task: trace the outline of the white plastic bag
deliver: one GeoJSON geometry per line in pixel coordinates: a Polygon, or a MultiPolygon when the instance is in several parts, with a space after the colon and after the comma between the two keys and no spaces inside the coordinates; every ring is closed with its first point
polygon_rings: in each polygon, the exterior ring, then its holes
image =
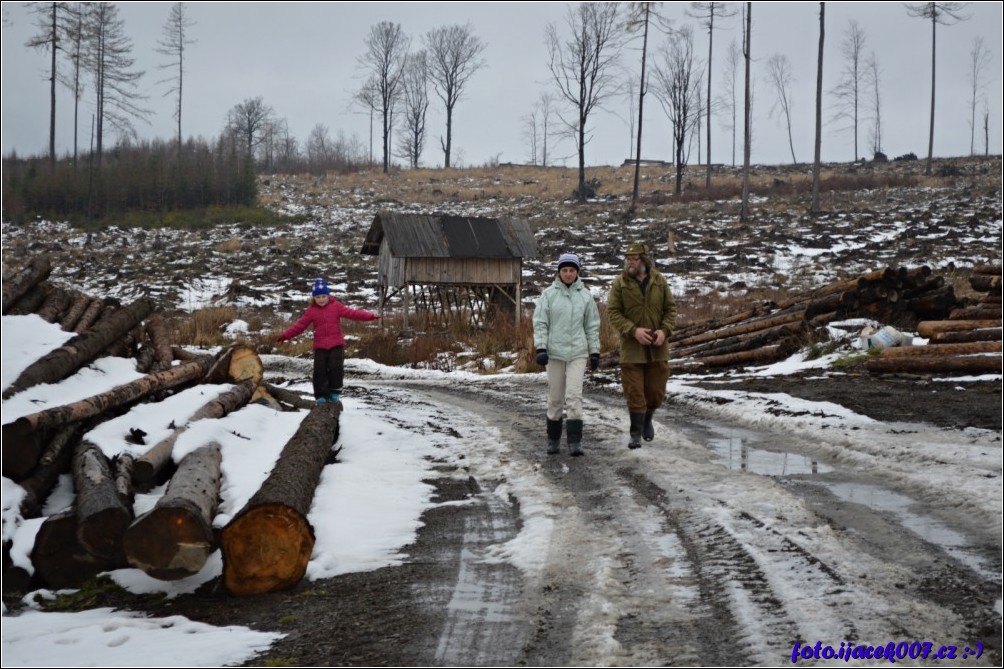
{"type": "Polygon", "coordinates": [[[872,327],[867,327],[862,330],[859,337],[860,348],[864,350],[880,349],[897,346],[905,346],[912,345],[912,336],[903,334],[890,326],[885,326],[877,330],[872,327]]]}

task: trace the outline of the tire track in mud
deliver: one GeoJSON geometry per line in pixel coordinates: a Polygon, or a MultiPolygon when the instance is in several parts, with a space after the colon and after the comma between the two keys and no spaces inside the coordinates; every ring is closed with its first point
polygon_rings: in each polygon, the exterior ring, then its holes
{"type": "MultiPolygon", "coordinates": [[[[741,487],[709,494],[702,482],[714,468],[694,462],[700,480],[674,479],[672,448],[652,458],[654,449],[646,448],[642,459],[625,451],[618,398],[592,396],[585,458],[544,455],[543,387],[507,383],[435,385],[397,381],[437,405],[452,406],[477,417],[506,444],[506,458],[521,471],[535,470],[556,502],[550,553],[539,574],[523,574],[522,601],[510,605],[523,624],[522,648],[504,655],[506,662],[539,665],[584,664],[746,665],[789,663],[793,642],[878,643],[875,633],[902,637],[936,629],[940,610],[962,621],[942,620],[941,629],[949,635],[999,639],[1000,619],[985,614],[996,606],[982,583],[968,582],[969,574],[934,545],[916,541],[918,562],[938,567],[937,573],[915,579],[903,578],[914,558],[911,550],[898,550],[881,573],[902,580],[901,584],[868,577],[866,567],[855,566],[870,529],[882,515],[873,509],[849,510],[840,524],[818,506],[834,507],[808,483],[788,482],[782,494],[794,505],[812,499],[809,512],[839,535],[817,551],[812,540],[799,534],[804,518],[794,523],[742,509],[743,487],[762,488],[770,478],[721,472],[741,487]],[[923,614],[924,602],[935,605],[923,614]]],[[[894,549],[910,531],[893,521],[868,565],[883,560],[881,545],[894,549]]],[[[695,457],[700,447],[690,443],[687,457],[695,457]]],[[[1000,650],[991,647],[987,657],[999,657],[1000,650]]]]}
{"type": "MultiPolygon", "coordinates": [[[[556,528],[552,550],[589,556],[566,566],[580,576],[578,588],[573,577],[558,575],[558,566],[552,564],[532,599],[539,600],[532,614],[538,619],[524,659],[529,663],[554,663],[556,650],[567,646],[568,662],[584,664],[615,661],[636,664],[744,664],[752,657],[775,662],[781,651],[769,652],[764,639],[798,639],[798,630],[754,558],[723,528],[694,519],[672,508],[664,491],[654,483],[627,470],[615,470],[601,458],[548,458],[542,454],[542,431],[528,415],[542,410],[528,411],[525,402],[540,403],[534,395],[505,391],[504,405],[525,404],[516,414],[480,403],[475,410],[488,421],[500,425],[521,457],[543,461],[540,470],[577,510],[574,521],[556,528]],[[606,610],[606,616],[591,613],[606,610]]],[[[840,587],[839,580],[818,565],[820,561],[802,552],[806,568],[823,574],[830,590],[840,587]]],[[[471,401],[468,389],[433,390],[433,394],[447,394],[458,406],[471,401]]],[[[599,437],[593,437],[594,453],[614,447],[599,437]]],[[[799,548],[789,542],[782,549],[799,555],[799,548]]],[[[616,432],[607,426],[596,435],[616,432]]]]}

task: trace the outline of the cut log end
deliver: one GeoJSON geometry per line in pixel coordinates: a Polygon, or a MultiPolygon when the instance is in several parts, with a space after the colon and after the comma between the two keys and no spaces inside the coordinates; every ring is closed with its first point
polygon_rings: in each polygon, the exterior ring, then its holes
{"type": "Polygon", "coordinates": [[[315,539],[313,529],[305,517],[294,509],[278,504],[264,504],[247,510],[222,529],[221,546],[223,557],[223,583],[227,590],[233,595],[253,595],[294,587],[303,577],[313,549],[315,539]]]}
{"type": "Polygon", "coordinates": [[[160,507],[152,510],[135,521],[126,532],[123,539],[123,547],[129,564],[160,580],[176,580],[190,576],[200,571],[215,548],[213,528],[205,523],[200,514],[179,507],[160,507]]]}

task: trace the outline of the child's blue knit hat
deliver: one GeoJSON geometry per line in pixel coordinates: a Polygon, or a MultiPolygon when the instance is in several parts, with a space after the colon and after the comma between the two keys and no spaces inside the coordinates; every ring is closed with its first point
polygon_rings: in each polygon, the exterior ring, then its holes
{"type": "Polygon", "coordinates": [[[312,292],[312,296],[325,295],[330,295],[330,290],[326,282],[323,278],[316,278],[313,283],[312,292]]]}

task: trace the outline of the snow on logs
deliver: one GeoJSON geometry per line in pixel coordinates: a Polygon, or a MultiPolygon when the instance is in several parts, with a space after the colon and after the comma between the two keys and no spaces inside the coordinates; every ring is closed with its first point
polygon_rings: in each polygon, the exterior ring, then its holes
{"type": "Polygon", "coordinates": [[[307,517],[322,470],[332,454],[331,448],[338,438],[341,402],[315,405],[294,434],[284,446],[270,475],[241,511],[223,528],[220,539],[223,561],[223,585],[230,593],[236,595],[254,595],[293,587],[304,577],[316,537],[307,517]]]}

